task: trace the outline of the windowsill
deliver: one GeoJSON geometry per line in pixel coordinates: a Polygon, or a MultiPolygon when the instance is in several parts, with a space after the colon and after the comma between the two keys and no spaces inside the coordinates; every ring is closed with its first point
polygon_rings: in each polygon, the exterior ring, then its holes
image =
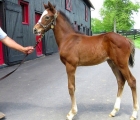
{"type": "Polygon", "coordinates": [[[22,23],[22,24],[27,25],[29,25],[29,23],[23,22],[22,23]]]}
{"type": "Polygon", "coordinates": [[[66,8],[67,11],[71,12],[72,10],[70,8],[66,8]]]}

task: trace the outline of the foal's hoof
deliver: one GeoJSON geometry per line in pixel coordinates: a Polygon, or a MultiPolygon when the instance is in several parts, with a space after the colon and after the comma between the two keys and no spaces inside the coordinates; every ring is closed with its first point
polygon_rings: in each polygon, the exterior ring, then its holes
{"type": "Polygon", "coordinates": [[[4,115],[1,111],[0,113],[0,119],[5,118],[5,113],[4,115]]]}
{"type": "Polygon", "coordinates": [[[134,118],[132,115],[130,118],[130,120],[136,120],[138,118],[134,118]]]}
{"type": "Polygon", "coordinates": [[[66,120],[72,120],[74,116],[68,116],[68,114],[66,120]]]}
{"type": "Polygon", "coordinates": [[[109,117],[115,117],[115,115],[109,114],[109,117]]]}
{"type": "Polygon", "coordinates": [[[115,117],[115,115],[113,114],[109,114],[109,117],[115,117]]]}
{"type": "Polygon", "coordinates": [[[72,118],[68,118],[67,116],[66,120],[72,120],[72,118]]]}

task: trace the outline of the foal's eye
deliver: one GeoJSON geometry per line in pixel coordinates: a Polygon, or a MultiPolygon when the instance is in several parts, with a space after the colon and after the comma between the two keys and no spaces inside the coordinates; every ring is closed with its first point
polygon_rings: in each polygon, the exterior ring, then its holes
{"type": "Polygon", "coordinates": [[[48,16],[47,15],[45,19],[48,20],[51,18],[48,16]]]}

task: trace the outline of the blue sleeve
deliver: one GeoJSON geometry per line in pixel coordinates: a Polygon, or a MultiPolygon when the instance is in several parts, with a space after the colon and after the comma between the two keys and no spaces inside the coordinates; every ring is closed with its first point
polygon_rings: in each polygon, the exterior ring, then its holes
{"type": "Polygon", "coordinates": [[[1,28],[0,26],[0,40],[3,40],[7,35],[1,28]]]}

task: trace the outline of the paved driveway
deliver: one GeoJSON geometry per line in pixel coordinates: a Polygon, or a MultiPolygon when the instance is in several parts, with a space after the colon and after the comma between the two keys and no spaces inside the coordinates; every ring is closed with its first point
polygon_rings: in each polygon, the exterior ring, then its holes
{"type": "MultiPolygon", "coordinates": [[[[4,80],[0,81],[0,111],[6,114],[6,120],[65,120],[67,112],[70,110],[71,103],[70,100],[67,87],[67,78],[64,65],[60,62],[58,53],[53,55],[44,57],[31,61],[27,62],[20,67],[16,72],[4,80]]],[[[74,120],[129,120],[129,116],[131,115],[132,109],[132,99],[131,92],[127,83],[125,86],[120,112],[118,113],[116,117],[112,118],[108,117],[108,113],[109,114],[113,108],[116,97],[117,88],[117,84],[114,75],[109,67],[106,62],[97,66],[83,67],[78,67],[76,74],[76,95],[78,107],[78,113],[74,120]]],[[[133,69],[131,69],[132,73],[136,77],[137,81],[138,93],[138,97],[140,94],[140,50],[136,49],[135,61],[135,65],[133,69]]],[[[13,70],[17,66],[8,67],[0,70],[0,77],[7,73],[13,70]]]]}

